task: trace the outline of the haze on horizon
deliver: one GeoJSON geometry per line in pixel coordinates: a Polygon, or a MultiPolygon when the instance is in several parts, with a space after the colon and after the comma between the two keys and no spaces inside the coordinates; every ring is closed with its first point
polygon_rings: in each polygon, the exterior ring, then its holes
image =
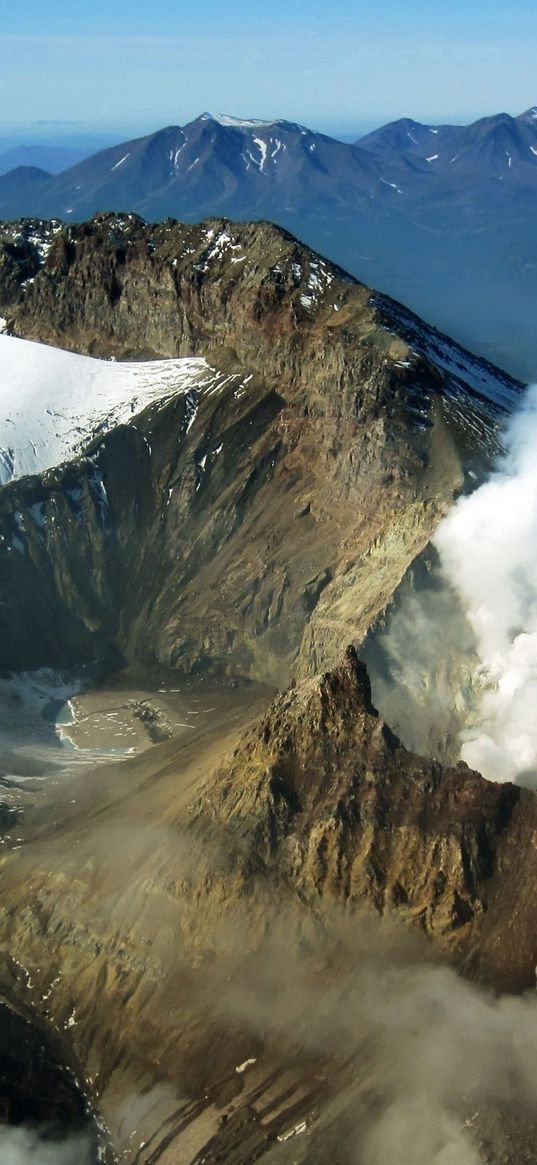
{"type": "Polygon", "coordinates": [[[411,8],[401,0],[386,0],[382,6],[372,0],[334,0],[329,10],[324,0],[273,0],[270,9],[239,0],[225,10],[214,0],[193,4],[163,0],[148,5],[142,0],[120,0],[113,6],[103,0],[81,7],[64,0],[26,0],[25,6],[12,6],[4,12],[0,59],[1,131],[35,128],[36,135],[68,136],[82,129],[141,134],[171,123],[185,123],[206,110],[245,117],[288,118],[331,133],[359,132],[404,115],[427,121],[466,121],[502,110],[516,115],[537,101],[534,66],[537,37],[537,10],[530,0],[519,0],[515,13],[497,0],[475,0],[470,9],[465,0],[414,0],[411,8]]]}

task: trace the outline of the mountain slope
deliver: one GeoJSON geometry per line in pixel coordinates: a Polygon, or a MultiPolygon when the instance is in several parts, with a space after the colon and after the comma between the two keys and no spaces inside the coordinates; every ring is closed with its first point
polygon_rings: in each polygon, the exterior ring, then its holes
{"type": "Polygon", "coordinates": [[[394,1090],[406,1113],[405,1138],[432,1150],[455,1141],[472,1162],[515,1165],[533,1159],[535,1087],[531,1052],[535,1020],[531,998],[512,1000],[482,995],[433,962],[440,957],[479,974],[498,989],[531,987],[534,983],[535,793],[488,783],[462,764],[450,770],[407,752],[373,711],[366,672],[351,649],[337,669],[284,692],[261,717],[244,711],[217,734],[208,725],[192,743],[168,741],[143,757],[69,780],[63,790],[44,781],[16,830],[22,850],[4,849],[2,926],[9,952],[3,960],[2,977],[24,1000],[70,1037],[87,1079],[90,1097],[100,1106],[122,1160],[133,1165],[173,1165],[178,1160],[277,1161],[349,1162],[348,1145],[360,1165],[371,1163],[369,1136],[390,1110],[394,1090]],[[429,943],[411,942],[401,925],[428,936],[429,943]],[[483,1048],[490,1050],[492,1070],[483,1070],[483,1048]],[[386,917],[382,927],[367,920],[366,912],[386,917]],[[432,1104],[431,1133],[423,1122],[432,1104]]]}
{"type": "MultiPolygon", "coordinates": [[[[266,217],[275,199],[292,209],[293,201],[300,202],[308,188],[314,208],[331,198],[335,182],[341,184],[340,201],[354,191],[363,198],[370,185],[379,186],[375,165],[357,149],[287,121],[245,122],[205,114],[184,127],[169,126],[157,133],[104,150],[52,179],[39,194],[33,213],[67,215],[80,219],[96,212],[117,208],[160,217],[171,215],[198,219],[209,212],[266,217]]],[[[12,211],[1,195],[8,181],[0,179],[0,212],[5,218],[12,211]]]]}
{"type": "MultiPolygon", "coordinates": [[[[237,226],[218,220],[194,228],[175,223],[148,225],[136,218],[105,216],[67,228],[35,222],[6,227],[0,259],[0,307],[17,333],[105,355],[194,357],[211,365],[209,389],[191,382],[188,392],[159,398],[94,442],[80,460],[4,487],[0,496],[4,663],[8,666],[65,665],[121,655],[132,667],[251,678],[282,685],[294,674],[315,672],[335,660],[348,640],[361,639],[432,532],[455,490],[499,448],[498,420],[515,402],[521,387],[426,326],[399,305],[376,295],[268,223],[237,226]]],[[[105,381],[137,374],[103,365],[105,381]]],[[[175,370],[173,362],[158,373],[161,381],[175,370]]]]}
{"type": "Polygon", "coordinates": [[[153,401],[163,403],[177,395],[213,393],[219,391],[226,379],[214,373],[203,359],[185,358],[174,361],[112,364],[98,361],[0,335],[0,365],[3,381],[0,391],[0,485],[14,478],[42,472],[74,457],[101,435],[131,419],[153,401]]]}
{"type": "Polygon", "coordinates": [[[490,785],[464,765],[445,767],[407,752],[373,710],[368,676],[348,642],[363,639],[458,491],[472,485],[501,445],[501,422],[519,399],[521,386],[268,223],[147,224],[134,216],[106,215],[79,226],[26,220],[0,231],[0,308],[11,335],[0,337],[5,393],[25,456],[41,457],[34,425],[61,401],[45,442],[48,459],[76,456],[34,475],[15,477],[0,488],[0,628],[3,667],[127,668],[126,684],[139,681],[201,697],[214,685],[220,700],[188,703],[183,734],[111,765],[77,754],[50,779],[18,782],[5,755],[0,828],[2,879],[0,986],[23,1007],[65,1034],[125,1165],[217,1162],[339,1163],[397,1160],[401,1129],[387,1151],[382,1136],[396,1103],[404,1105],[406,1159],[428,1163],[444,1149],[458,1160],[509,1165],[531,1162],[534,1139],[533,1002],[489,1000],[433,961],[449,962],[497,988],[522,989],[534,983],[535,794],[506,785],[490,785]],[[130,357],[127,366],[43,348],[22,335],[109,357],[130,357]],[[244,680],[291,686],[273,700],[244,680]],[[438,1070],[437,1040],[449,1053],[450,1077],[438,1070]],[[36,411],[35,366],[49,370],[36,411]],[[138,380],[143,382],[131,415],[122,411],[138,380]],[[176,383],[185,361],[193,377],[176,383]],[[22,415],[23,390],[33,406],[22,415]]]}
{"type": "Polygon", "coordinates": [[[513,186],[524,181],[534,181],[534,171],[537,154],[537,121],[534,110],[529,110],[515,118],[503,113],[483,118],[469,125],[455,126],[450,125],[430,126],[404,119],[387,125],[360,139],[356,144],[393,164],[397,158],[405,157],[428,163],[435,181],[441,177],[443,184],[454,186],[461,182],[463,174],[468,185],[467,195],[472,198],[474,187],[478,189],[491,179],[507,181],[513,186]]]}

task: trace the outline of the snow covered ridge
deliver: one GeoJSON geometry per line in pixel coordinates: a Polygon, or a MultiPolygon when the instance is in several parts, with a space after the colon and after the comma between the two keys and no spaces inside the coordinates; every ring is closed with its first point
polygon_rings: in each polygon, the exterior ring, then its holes
{"type": "Polygon", "coordinates": [[[133,363],[115,363],[78,355],[36,343],[0,334],[0,484],[28,474],[40,473],[82,453],[94,438],[133,418],[149,404],[189,393],[202,395],[220,392],[232,379],[240,386],[241,376],[229,376],[215,370],[202,358],[184,358],[133,363]]]}
{"type": "Polygon", "coordinates": [[[511,413],[520,403],[523,385],[484,359],[474,355],[433,327],[426,324],[401,304],[379,294],[372,294],[370,304],[380,310],[386,329],[400,336],[404,335],[411,349],[418,354],[428,359],[445,374],[445,390],[451,395],[472,392],[503,413],[511,413]]]}
{"type": "Polygon", "coordinates": [[[214,114],[207,112],[202,114],[200,120],[207,121],[214,121],[223,126],[245,128],[264,128],[272,126],[277,123],[273,120],[247,119],[241,119],[231,115],[223,114],[214,114]]]}

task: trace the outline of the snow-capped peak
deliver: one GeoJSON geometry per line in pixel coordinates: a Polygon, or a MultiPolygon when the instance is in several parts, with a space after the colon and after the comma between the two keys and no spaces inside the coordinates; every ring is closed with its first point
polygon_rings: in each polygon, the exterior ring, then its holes
{"type": "Polygon", "coordinates": [[[207,112],[202,115],[200,120],[209,120],[214,121],[223,126],[242,128],[266,128],[274,125],[274,121],[269,121],[257,119],[241,119],[230,115],[222,114],[212,114],[207,112]]]}

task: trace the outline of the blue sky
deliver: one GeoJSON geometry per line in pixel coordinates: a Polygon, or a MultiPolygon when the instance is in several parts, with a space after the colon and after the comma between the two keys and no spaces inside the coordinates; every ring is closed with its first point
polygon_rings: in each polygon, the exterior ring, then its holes
{"type": "Polygon", "coordinates": [[[232,0],[227,5],[211,0],[185,3],[180,0],[84,0],[26,0],[3,11],[0,55],[0,122],[74,121],[97,128],[120,127],[141,132],[174,122],[182,123],[206,110],[261,117],[283,116],[325,129],[375,124],[402,115],[434,120],[470,118],[502,109],[515,113],[537,102],[537,6],[533,0],[517,0],[516,8],[481,0],[332,0],[275,0],[262,4],[232,0]]]}

